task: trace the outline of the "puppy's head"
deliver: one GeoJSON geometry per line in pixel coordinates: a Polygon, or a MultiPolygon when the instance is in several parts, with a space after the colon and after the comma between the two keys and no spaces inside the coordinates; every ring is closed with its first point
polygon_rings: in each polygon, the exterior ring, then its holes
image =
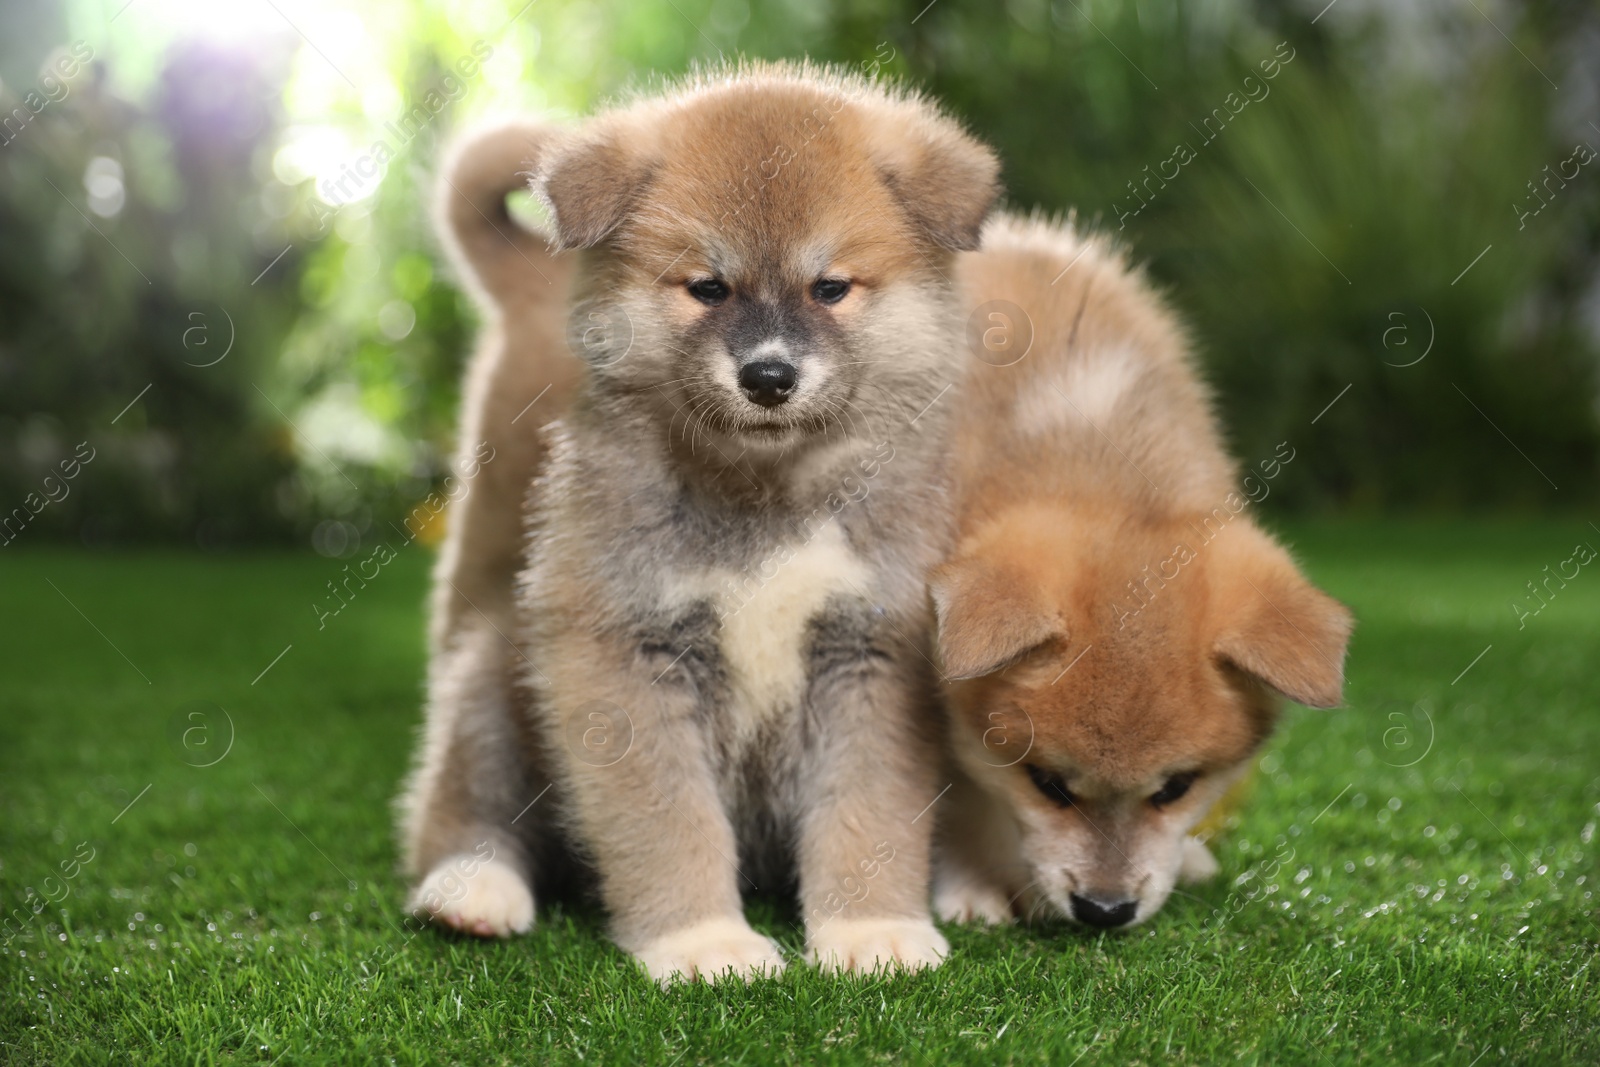
{"type": "Polygon", "coordinates": [[[1341,702],[1344,653],[1353,621],[1345,608],[1307,582],[1281,547],[1244,519],[1118,523],[1052,513],[1010,513],[983,530],[936,572],[932,583],[944,670],[951,679],[952,738],[963,767],[1009,808],[1016,822],[1032,884],[1064,915],[1091,926],[1110,927],[1140,923],[1162,907],[1179,873],[1185,836],[1240,774],[1275,722],[1279,694],[1314,707],[1333,707],[1341,702]]]}
{"type": "Polygon", "coordinates": [[[590,250],[576,324],[596,346],[583,346],[599,389],[659,398],[664,417],[684,432],[728,439],[740,450],[786,449],[825,433],[867,428],[879,413],[949,381],[953,325],[945,273],[954,250],[973,248],[997,189],[994,155],[921,100],[846,76],[801,68],[757,67],[703,77],[672,93],[599,116],[555,148],[542,166],[534,186],[550,208],[559,244],[590,250]]]}

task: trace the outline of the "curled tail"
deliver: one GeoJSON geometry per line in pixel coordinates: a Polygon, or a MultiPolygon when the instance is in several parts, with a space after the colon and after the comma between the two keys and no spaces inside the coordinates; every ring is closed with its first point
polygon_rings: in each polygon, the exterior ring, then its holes
{"type": "Polygon", "coordinates": [[[506,208],[506,195],[526,187],[542,153],[558,132],[558,128],[535,120],[518,118],[480,126],[459,137],[446,154],[435,194],[436,224],[448,252],[465,279],[474,285],[480,300],[496,306],[548,292],[551,298],[560,299],[559,272],[551,267],[550,235],[530,229],[512,218],[506,208]]]}

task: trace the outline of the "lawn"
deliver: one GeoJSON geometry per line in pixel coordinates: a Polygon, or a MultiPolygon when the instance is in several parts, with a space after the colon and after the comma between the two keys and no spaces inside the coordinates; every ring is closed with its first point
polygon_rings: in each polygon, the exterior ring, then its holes
{"type": "MultiPolygon", "coordinates": [[[[344,564],[300,555],[84,554],[14,545],[0,554],[0,910],[18,917],[0,937],[0,1062],[16,1064],[877,1062],[1451,1064],[1600,1062],[1596,827],[1600,810],[1600,569],[1590,565],[1521,626],[1509,603],[1600,531],[1579,522],[1297,525],[1288,534],[1316,580],[1353,607],[1360,621],[1349,664],[1348,708],[1330,713],[1294,708],[1261,760],[1253,799],[1217,849],[1224,873],[1129,934],[1091,935],[1061,925],[1007,930],[948,929],[955,953],[941,970],[912,978],[825,979],[799,965],[780,980],[746,987],[656,989],[605,941],[592,908],[545,911],[530,937],[492,945],[403,928],[390,811],[418,719],[427,557],[414,545],[320,629],[314,608],[344,564]]],[[[756,923],[797,950],[799,931],[786,903],[754,901],[756,923]]]]}

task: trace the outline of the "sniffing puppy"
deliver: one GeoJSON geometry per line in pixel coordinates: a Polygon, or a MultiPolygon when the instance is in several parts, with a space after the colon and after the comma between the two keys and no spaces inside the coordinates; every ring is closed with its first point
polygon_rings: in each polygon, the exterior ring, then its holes
{"type": "Polygon", "coordinates": [[[1216,861],[1189,832],[1244,769],[1275,723],[1280,695],[1317,708],[1340,704],[1350,613],[1306,581],[1284,550],[1240,512],[1247,507],[1180,329],[1146,284],[1105,243],[1049,222],[1001,218],[986,227],[982,251],[962,257],[958,275],[966,306],[990,310],[979,326],[1002,330],[963,380],[954,450],[959,545],[930,579],[949,706],[954,787],[942,803],[935,906],[945,919],[998,921],[1049,910],[1096,928],[1140,923],[1161,908],[1177,879],[1215,874],[1216,861]]]}
{"type": "Polygon", "coordinates": [[[476,470],[448,515],[447,534],[433,575],[426,726],[413,776],[400,802],[402,850],[407,873],[420,880],[411,905],[454,928],[487,937],[528,930],[534,917],[524,872],[530,853],[557,848],[547,819],[511,820],[526,803],[537,748],[514,679],[521,655],[510,642],[516,631],[513,588],[524,541],[522,502],[547,449],[542,425],[566,407],[583,368],[563,337],[575,257],[551,253],[548,236],[526,230],[507,215],[506,195],[527,187],[532,167],[557,130],[537,123],[517,120],[483,127],[461,139],[445,159],[436,193],[435,228],[485,322],[464,384],[458,470],[476,470]]]}
{"type": "MultiPolygon", "coordinates": [[[[949,549],[944,483],[945,408],[936,402],[957,375],[961,327],[948,278],[955,250],[973,248],[997,187],[994,156],[921,99],[842,74],[801,67],[761,66],[716,72],[595,118],[542,155],[537,179],[561,247],[579,249],[575,321],[593,332],[586,377],[533,490],[527,567],[520,579],[522,678],[532,696],[530,762],[517,777],[499,752],[467,775],[505,782],[471,835],[505,830],[548,779],[555,787],[528,818],[559,812],[580,856],[594,866],[615,939],[658,979],[744,977],[782,970],[781,952],[743,919],[741,889],[797,884],[810,958],[831,970],[934,966],[948,950],[927,908],[930,819],[919,819],[937,793],[939,721],[931,712],[925,573],[949,549]]],[[[540,857],[506,842],[493,859],[496,887],[456,906],[461,926],[494,928],[509,899],[525,924],[540,857]]]]}

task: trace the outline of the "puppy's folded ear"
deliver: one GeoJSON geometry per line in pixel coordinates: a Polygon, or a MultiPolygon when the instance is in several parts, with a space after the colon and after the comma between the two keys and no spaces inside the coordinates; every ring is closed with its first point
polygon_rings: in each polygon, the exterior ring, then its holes
{"type": "Polygon", "coordinates": [[[1297,569],[1286,552],[1266,535],[1250,526],[1228,531],[1231,536],[1218,576],[1221,583],[1215,608],[1213,650],[1218,658],[1253,676],[1290,699],[1310,707],[1331,708],[1342,704],[1343,664],[1354,620],[1347,608],[1311,584],[1297,569]]]}
{"type": "Polygon", "coordinates": [[[537,171],[531,188],[550,210],[557,246],[562,249],[594,247],[622,223],[647,186],[653,169],[634,132],[614,121],[599,120],[554,146],[537,171]]]}
{"type": "Polygon", "coordinates": [[[930,591],[935,607],[938,630],[938,647],[945,677],[952,680],[976,678],[1003,669],[1049,641],[1067,638],[1066,628],[1041,586],[1002,564],[980,558],[966,557],[949,561],[935,570],[930,579],[930,591]]]}
{"type": "Polygon", "coordinates": [[[998,194],[999,163],[995,152],[966,133],[956,122],[933,111],[924,103],[899,101],[873,108],[869,119],[877,165],[881,176],[908,215],[935,245],[954,252],[978,249],[981,228],[998,194]]]}

